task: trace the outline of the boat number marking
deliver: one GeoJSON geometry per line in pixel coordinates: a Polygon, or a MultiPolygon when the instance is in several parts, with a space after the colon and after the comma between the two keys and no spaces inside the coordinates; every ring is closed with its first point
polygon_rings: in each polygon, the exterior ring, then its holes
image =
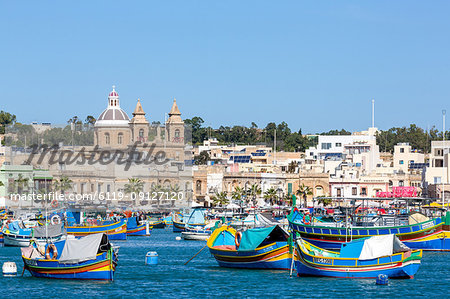
{"type": "Polygon", "coordinates": [[[323,258],[314,258],[314,262],[316,263],[327,264],[331,265],[332,263],[331,259],[323,258]]]}

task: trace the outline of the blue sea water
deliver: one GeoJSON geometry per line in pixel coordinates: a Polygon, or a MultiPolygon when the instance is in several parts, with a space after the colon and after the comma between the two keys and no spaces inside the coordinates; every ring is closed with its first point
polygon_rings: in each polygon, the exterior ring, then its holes
{"type": "MultiPolygon", "coordinates": [[[[450,253],[424,253],[421,267],[414,279],[402,280],[390,280],[389,286],[377,286],[374,279],[299,278],[295,276],[289,278],[289,273],[284,271],[250,270],[228,269],[219,267],[206,248],[193,260],[187,265],[182,265],[204,246],[206,242],[175,240],[176,235],[171,230],[154,229],[150,237],[131,237],[126,241],[114,243],[120,246],[118,268],[113,282],[82,281],[71,281],[33,278],[27,271],[23,277],[0,277],[2,297],[6,298],[31,296],[33,298],[52,297],[107,298],[122,298],[132,296],[166,298],[223,297],[229,298],[286,297],[324,298],[336,297],[345,298],[359,297],[364,298],[389,297],[398,298],[431,297],[448,297],[450,293],[450,253]],[[158,265],[145,265],[145,254],[149,251],[157,251],[159,258],[158,265]]],[[[23,265],[19,248],[0,247],[0,264],[6,261],[15,261],[21,273],[23,265]]]]}

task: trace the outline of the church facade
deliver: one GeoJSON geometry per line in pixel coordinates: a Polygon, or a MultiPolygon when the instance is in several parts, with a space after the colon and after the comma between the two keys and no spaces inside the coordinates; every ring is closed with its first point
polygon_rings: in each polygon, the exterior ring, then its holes
{"type": "Polygon", "coordinates": [[[108,96],[108,103],[107,107],[100,115],[96,121],[94,127],[94,145],[98,146],[101,148],[125,149],[135,144],[140,145],[151,142],[156,144],[165,143],[166,148],[168,144],[175,147],[184,145],[185,141],[185,137],[184,122],[181,117],[181,114],[175,98],[167,120],[164,127],[158,126],[155,128],[156,136],[149,136],[151,125],[145,116],[146,114],[139,99],[138,99],[135,110],[132,114],[131,120],[125,111],[120,108],[119,96],[113,85],[113,89],[108,96]]]}

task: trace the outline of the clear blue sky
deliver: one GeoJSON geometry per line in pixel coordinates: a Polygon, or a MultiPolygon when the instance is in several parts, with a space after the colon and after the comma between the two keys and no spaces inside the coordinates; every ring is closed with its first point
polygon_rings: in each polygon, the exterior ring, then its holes
{"type": "Polygon", "coordinates": [[[139,97],[150,121],[162,120],[171,107],[171,98],[175,95],[184,119],[200,115],[207,125],[249,125],[253,121],[262,127],[271,121],[277,122],[286,121],[293,130],[303,129],[304,134],[334,129],[363,130],[371,125],[371,97],[376,99],[376,125],[382,129],[415,123],[423,127],[435,125],[441,129],[441,109],[450,109],[450,1],[155,1],[41,1],[0,1],[0,109],[16,114],[19,121],[26,123],[33,121],[63,123],[72,116],[99,115],[107,105],[107,94],[115,83],[123,107],[130,116],[139,97]]]}

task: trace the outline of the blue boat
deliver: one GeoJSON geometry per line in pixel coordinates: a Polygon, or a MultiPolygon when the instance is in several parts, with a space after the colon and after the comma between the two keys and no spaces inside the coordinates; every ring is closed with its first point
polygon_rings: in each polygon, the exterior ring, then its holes
{"type": "Polygon", "coordinates": [[[274,226],[265,228],[250,229],[242,233],[237,232],[234,228],[224,225],[215,230],[207,241],[207,245],[211,253],[221,267],[236,268],[263,269],[290,269],[292,259],[292,254],[289,249],[288,240],[288,235],[283,229],[278,226],[274,226]]]}
{"type": "Polygon", "coordinates": [[[187,224],[194,227],[203,227],[206,225],[205,218],[205,214],[203,210],[204,209],[197,208],[193,208],[189,214],[187,213],[183,214],[177,213],[173,219],[173,232],[178,233],[176,232],[181,232],[185,231],[186,224],[187,224]]]}
{"type": "Polygon", "coordinates": [[[412,250],[405,245],[397,238],[392,235],[376,236],[363,239],[359,239],[351,242],[342,244],[340,252],[329,251],[318,247],[300,238],[296,242],[296,248],[297,252],[295,262],[298,276],[316,276],[346,278],[375,278],[380,274],[386,275],[390,278],[413,278],[419,268],[422,256],[422,250],[412,250]]]}
{"type": "Polygon", "coordinates": [[[419,223],[409,225],[391,226],[373,226],[369,227],[357,226],[351,226],[347,228],[340,224],[330,225],[310,223],[310,221],[305,221],[305,215],[301,213],[296,209],[293,209],[288,217],[290,229],[299,234],[306,241],[324,249],[333,250],[339,250],[342,244],[348,241],[373,236],[377,236],[395,234],[404,244],[412,249],[420,249],[432,251],[450,251],[450,211],[443,216],[432,219],[419,223]]]}
{"type": "Polygon", "coordinates": [[[29,246],[31,239],[40,244],[44,244],[48,242],[53,242],[57,241],[61,239],[65,233],[63,228],[61,224],[57,225],[38,226],[30,228],[24,227],[22,223],[18,221],[14,221],[7,224],[3,227],[2,232],[4,239],[4,246],[21,247],[25,247],[29,246]]]}
{"type": "Polygon", "coordinates": [[[78,239],[69,239],[45,245],[45,249],[31,245],[26,248],[22,248],[22,257],[25,269],[29,271],[33,277],[61,279],[90,280],[113,280],[114,273],[118,262],[118,249],[113,247],[105,234],[94,234],[78,239]]]}
{"type": "Polygon", "coordinates": [[[92,234],[105,233],[110,240],[126,240],[127,233],[127,228],[126,219],[122,219],[116,222],[110,223],[103,225],[94,225],[86,226],[88,225],[70,226],[66,227],[67,234],[70,234],[79,237],[86,236],[92,234]]]}
{"type": "Polygon", "coordinates": [[[132,217],[127,218],[127,230],[126,232],[127,236],[150,236],[151,234],[152,228],[149,224],[147,220],[143,221],[138,219],[140,218],[136,216],[132,217]]]}

